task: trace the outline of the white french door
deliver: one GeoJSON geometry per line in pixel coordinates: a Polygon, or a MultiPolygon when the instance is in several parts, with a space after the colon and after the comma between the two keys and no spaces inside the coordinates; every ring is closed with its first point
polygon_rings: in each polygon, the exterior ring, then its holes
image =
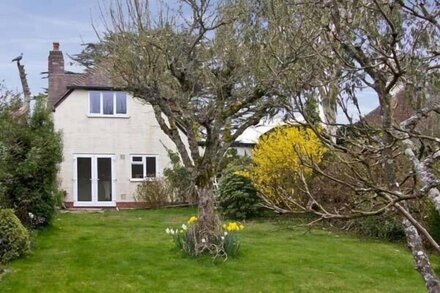
{"type": "Polygon", "coordinates": [[[89,206],[115,206],[115,186],[114,155],[78,154],[74,156],[74,176],[73,180],[74,194],[74,206],[80,207],[89,206]]]}

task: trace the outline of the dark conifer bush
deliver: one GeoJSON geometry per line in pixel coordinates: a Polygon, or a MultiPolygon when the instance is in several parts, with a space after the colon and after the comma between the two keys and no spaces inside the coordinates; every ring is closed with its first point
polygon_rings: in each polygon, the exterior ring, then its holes
{"type": "Polygon", "coordinates": [[[261,215],[262,211],[261,200],[258,196],[256,190],[249,179],[238,174],[239,168],[233,166],[226,169],[219,181],[219,186],[217,192],[217,205],[221,213],[225,218],[241,220],[261,215]]]}

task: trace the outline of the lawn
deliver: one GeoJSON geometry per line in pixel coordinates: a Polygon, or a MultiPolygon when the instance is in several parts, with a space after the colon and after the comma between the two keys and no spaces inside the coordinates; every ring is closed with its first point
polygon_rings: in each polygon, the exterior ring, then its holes
{"type": "Polygon", "coordinates": [[[391,244],[370,240],[366,241],[346,234],[338,234],[317,230],[308,233],[302,228],[292,228],[278,221],[247,223],[242,235],[242,249],[239,257],[225,262],[213,262],[210,258],[194,259],[185,257],[173,248],[171,240],[165,233],[165,227],[181,224],[195,211],[188,209],[166,209],[150,211],[109,211],[102,213],[58,214],[53,226],[37,235],[33,254],[10,264],[11,271],[0,280],[0,292],[214,292],[424,292],[424,283],[414,269],[411,257],[403,245],[391,244]]]}

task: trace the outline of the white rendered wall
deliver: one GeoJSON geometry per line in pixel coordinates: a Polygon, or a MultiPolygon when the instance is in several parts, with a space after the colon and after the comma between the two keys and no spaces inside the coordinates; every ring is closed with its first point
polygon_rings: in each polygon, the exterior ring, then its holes
{"type": "Polygon", "coordinates": [[[162,175],[164,168],[169,166],[170,162],[164,145],[168,148],[175,150],[175,145],[161,130],[154,116],[152,107],[128,96],[127,101],[127,118],[95,117],[88,117],[88,90],[74,90],[56,109],[54,116],[55,128],[61,131],[63,136],[63,161],[60,167],[59,175],[61,186],[67,193],[66,202],[74,202],[73,187],[73,154],[110,154],[115,156],[114,168],[116,180],[115,193],[114,197],[117,202],[132,202],[138,182],[131,181],[131,168],[130,155],[137,154],[157,155],[157,168],[158,176],[162,175]]]}

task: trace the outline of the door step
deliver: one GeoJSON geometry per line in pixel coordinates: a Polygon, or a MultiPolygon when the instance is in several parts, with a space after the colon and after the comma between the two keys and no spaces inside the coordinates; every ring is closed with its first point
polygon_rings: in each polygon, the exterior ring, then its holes
{"type": "Polygon", "coordinates": [[[76,207],[74,208],[69,208],[60,210],[60,213],[83,213],[87,212],[94,213],[103,213],[105,209],[115,209],[113,208],[98,208],[80,207],[76,207]]]}

